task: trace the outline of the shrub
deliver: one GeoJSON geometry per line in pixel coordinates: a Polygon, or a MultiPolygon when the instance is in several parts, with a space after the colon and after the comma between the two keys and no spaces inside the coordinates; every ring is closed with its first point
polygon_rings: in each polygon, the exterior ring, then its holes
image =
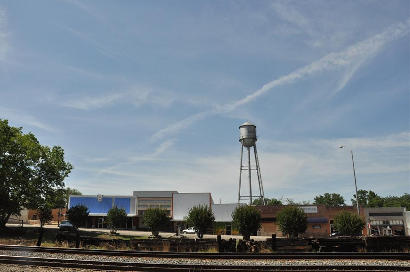
{"type": "Polygon", "coordinates": [[[360,235],[363,228],[365,224],[364,220],[358,215],[357,214],[345,211],[341,212],[335,216],[334,221],[334,226],[339,235],[347,235],[349,236],[360,235]]]}
{"type": "Polygon", "coordinates": [[[239,232],[242,235],[244,240],[249,240],[251,235],[255,233],[260,229],[261,225],[260,220],[261,222],[261,216],[259,211],[255,207],[246,205],[242,205],[237,207],[232,214],[233,221],[233,225],[239,232]]]}
{"type": "Polygon", "coordinates": [[[187,225],[191,227],[192,225],[197,232],[197,237],[202,238],[207,229],[211,227],[214,223],[215,219],[214,215],[212,211],[208,206],[204,205],[199,205],[191,208],[186,219],[187,225]]]}
{"type": "Polygon", "coordinates": [[[154,236],[158,236],[159,232],[159,230],[162,226],[167,225],[169,224],[170,220],[165,209],[155,208],[150,208],[145,211],[143,216],[144,224],[148,226],[154,236]]]}
{"type": "Polygon", "coordinates": [[[127,219],[127,215],[125,211],[125,209],[115,206],[108,211],[107,216],[107,222],[111,229],[112,234],[113,233],[116,233],[116,230],[122,226],[127,219]]]}
{"type": "Polygon", "coordinates": [[[53,217],[51,208],[47,205],[42,205],[44,206],[39,207],[37,211],[39,220],[40,220],[40,226],[42,227],[47,223],[51,221],[53,217]]]}
{"type": "Polygon", "coordinates": [[[87,218],[89,214],[88,209],[86,206],[82,205],[78,205],[71,207],[67,212],[68,220],[77,228],[83,225],[87,218]]]}
{"type": "Polygon", "coordinates": [[[294,238],[300,234],[305,232],[307,228],[307,217],[303,210],[295,206],[287,206],[282,209],[277,215],[277,219],[279,227],[283,234],[289,237],[294,238]]]}

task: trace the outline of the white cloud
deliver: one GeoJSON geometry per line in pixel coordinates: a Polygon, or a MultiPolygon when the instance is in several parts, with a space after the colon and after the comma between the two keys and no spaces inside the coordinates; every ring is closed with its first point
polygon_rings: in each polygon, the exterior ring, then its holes
{"type": "Polygon", "coordinates": [[[102,42],[100,42],[92,38],[91,38],[89,33],[84,33],[80,31],[74,29],[70,27],[61,27],[66,30],[75,36],[81,39],[87,43],[93,45],[100,54],[106,57],[113,59],[116,59],[121,55],[109,48],[108,47],[106,43],[102,42]]]}
{"type": "Polygon", "coordinates": [[[309,23],[308,19],[290,5],[287,5],[288,2],[276,1],[272,3],[272,7],[279,17],[283,20],[300,27],[306,27],[309,23]]]}
{"type": "Polygon", "coordinates": [[[268,82],[259,89],[241,99],[218,106],[210,110],[201,112],[188,117],[169,126],[155,133],[151,138],[153,140],[158,140],[170,134],[174,134],[183,129],[187,128],[192,124],[214,114],[221,114],[233,111],[242,105],[249,103],[253,101],[277,87],[284,85],[291,84],[299,80],[328,71],[336,71],[342,68],[347,69],[347,73],[344,73],[341,81],[333,94],[343,89],[354,74],[363,63],[372,57],[378,52],[387,44],[407,35],[410,30],[410,18],[407,21],[393,25],[382,32],[367,39],[357,43],[340,52],[329,54],[316,61],[311,63],[275,80],[268,82]]]}
{"type": "Polygon", "coordinates": [[[122,92],[118,94],[111,94],[95,97],[83,97],[77,100],[73,100],[66,102],[63,104],[64,106],[83,110],[97,109],[114,103],[121,99],[125,96],[122,92]]]}
{"type": "Polygon", "coordinates": [[[9,120],[9,121],[14,123],[18,126],[24,125],[27,126],[38,128],[49,132],[54,132],[58,131],[54,128],[39,120],[33,116],[24,112],[12,109],[1,107],[0,108],[0,118],[9,120]]]}
{"type": "MultiPolygon", "coordinates": [[[[401,194],[400,188],[409,182],[408,178],[410,170],[410,140],[410,132],[404,132],[381,137],[357,138],[314,139],[299,142],[261,141],[258,149],[262,176],[265,193],[268,197],[285,198],[291,198],[298,201],[307,200],[312,200],[314,196],[328,192],[338,192],[345,196],[348,203],[353,191],[353,181],[351,160],[348,150],[338,149],[339,145],[343,144],[354,150],[359,189],[370,189],[382,195],[389,194],[401,194]],[[385,189],[386,178],[390,184],[390,189],[385,189]],[[407,173],[407,179],[403,177],[403,173],[407,173]]],[[[162,160],[159,155],[174,144],[171,140],[163,143],[152,154],[141,156],[139,161],[122,155],[124,161],[107,168],[92,170],[98,173],[98,178],[104,178],[128,188],[132,186],[141,190],[147,189],[176,190],[183,192],[211,192],[215,202],[221,198],[224,202],[237,202],[238,187],[240,146],[236,149],[221,155],[209,156],[194,156],[190,154],[179,154],[178,159],[162,160]],[[142,159],[157,155],[157,159],[152,161],[142,159]]],[[[247,182],[243,182],[242,190],[248,190],[247,182]]],[[[258,189],[255,178],[252,188],[258,189]]],[[[242,178],[246,179],[246,172],[242,178]]]]}
{"type": "Polygon", "coordinates": [[[165,107],[171,104],[174,100],[173,98],[163,95],[159,93],[154,93],[151,89],[143,87],[132,87],[129,91],[117,92],[108,93],[103,95],[80,97],[76,99],[69,100],[63,103],[63,106],[69,107],[82,110],[90,110],[97,109],[116,104],[131,104],[137,107],[146,104],[152,104],[161,106],[165,107]]]}

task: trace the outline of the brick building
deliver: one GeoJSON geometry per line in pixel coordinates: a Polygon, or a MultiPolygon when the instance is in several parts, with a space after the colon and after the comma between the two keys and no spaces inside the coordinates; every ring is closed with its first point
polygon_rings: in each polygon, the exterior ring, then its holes
{"type": "MultiPolygon", "coordinates": [[[[356,208],[352,206],[334,207],[328,207],[320,205],[304,205],[299,207],[307,214],[307,229],[303,236],[306,237],[328,237],[333,231],[333,220],[336,215],[342,211],[356,212],[356,208]]],[[[257,235],[265,235],[269,236],[275,234],[279,237],[284,237],[276,222],[277,213],[285,206],[256,206],[261,213],[261,224],[262,226],[257,235]]],[[[364,208],[360,209],[362,218],[364,218],[364,208]]],[[[367,233],[366,228],[364,228],[363,233],[365,236],[367,233]]]]}

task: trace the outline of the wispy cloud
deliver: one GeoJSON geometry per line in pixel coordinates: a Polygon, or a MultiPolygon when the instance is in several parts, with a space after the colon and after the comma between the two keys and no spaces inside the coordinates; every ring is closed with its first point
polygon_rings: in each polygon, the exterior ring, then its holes
{"type": "Polygon", "coordinates": [[[0,9],[0,61],[4,61],[6,58],[7,52],[9,48],[8,40],[7,25],[7,19],[6,12],[1,6],[0,9]]]}
{"type": "Polygon", "coordinates": [[[98,52],[106,57],[113,59],[117,59],[120,55],[116,52],[107,47],[104,43],[98,41],[90,37],[90,34],[79,31],[74,29],[70,27],[61,27],[71,33],[75,36],[92,45],[96,48],[98,52]]]}
{"type": "Polygon", "coordinates": [[[292,24],[294,24],[300,27],[306,27],[309,23],[308,19],[304,16],[298,11],[289,5],[288,6],[286,2],[278,1],[274,1],[271,5],[274,10],[279,17],[283,20],[292,24]]]}
{"type": "MultiPolygon", "coordinates": [[[[410,159],[408,156],[410,148],[410,131],[380,137],[313,139],[302,141],[263,141],[259,147],[259,152],[263,182],[266,195],[270,197],[277,197],[292,198],[299,201],[304,200],[312,200],[315,195],[327,192],[337,192],[343,194],[348,202],[353,192],[351,160],[348,151],[337,148],[341,144],[345,144],[354,149],[356,162],[359,188],[368,189],[370,185],[372,190],[381,194],[399,194],[408,179],[410,159]],[[387,191],[383,189],[387,177],[391,185],[387,191]]],[[[231,202],[236,201],[238,186],[239,164],[239,144],[237,150],[230,151],[225,154],[202,156],[186,154],[179,154],[180,161],[155,161],[155,163],[137,164],[122,164],[112,168],[100,169],[99,177],[109,174],[108,180],[125,186],[137,186],[142,189],[152,189],[157,187],[184,192],[198,192],[198,184],[201,184],[201,191],[211,192],[215,200],[221,198],[225,202],[231,202]],[[150,181],[148,185],[146,180],[150,181]]],[[[172,143],[165,142],[153,153],[162,152],[172,143]]]]}
{"type": "Polygon", "coordinates": [[[24,125],[41,129],[50,132],[54,132],[58,131],[56,129],[41,121],[31,115],[21,111],[2,107],[0,107],[0,118],[4,119],[8,119],[11,122],[15,123],[16,126],[24,125]]]}
{"type": "Polygon", "coordinates": [[[314,62],[277,79],[267,83],[257,90],[243,98],[235,101],[218,106],[212,109],[195,114],[156,132],[151,138],[154,141],[162,138],[170,134],[174,134],[183,129],[187,128],[193,123],[215,114],[221,114],[233,111],[242,105],[249,103],[253,101],[277,87],[293,83],[299,80],[328,71],[339,71],[343,68],[349,69],[346,71],[344,70],[343,78],[333,93],[334,94],[343,89],[361,65],[375,55],[387,44],[407,35],[410,30],[410,18],[404,22],[399,23],[391,26],[382,32],[367,39],[357,43],[340,52],[331,53],[314,62]]]}
{"type": "Polygon", "coordinates": [[[144,104],[152,104],[162,106],[164,107],[170,105],[174,100],[173,98],[163,95],[156,93],[149,88],[141,87],[134,87],[127,91],[117,92],[113,92],[101,95],[81,97],[74,99],[69,100],[63,103],[63,106],[69,107],[81,110],[90,110],[97,109],[116,104],[131,104],[138,107],[144,104]]]}

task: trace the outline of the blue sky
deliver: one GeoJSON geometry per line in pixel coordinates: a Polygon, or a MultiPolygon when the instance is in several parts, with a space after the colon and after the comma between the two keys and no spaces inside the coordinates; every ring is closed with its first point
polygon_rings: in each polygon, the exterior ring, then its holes
{"type": "Polygon", "coordinates": [[[35,134],[43,145],[61,145],[74,169],[65,184],[87,194],[129,194],[134,190],[177,190],[181,192],[211,192],[215,202],[237,202],[240,150],[238,125],[249,120],[256,124],[259,138],[257,143],[266,197],[312,201],[314,196],[328,192],[342,194],[348,204],[354,192],[352,168],[349,150],[354,151],[359,189],[372,190],[381,195],[400,195],[410,190],[410,1],[402,1],[53,1],[6,1],[0,1],[0,117],[35,134]],[[339,149],[338,145],[345,145],[348,149],[339,149]]]}

